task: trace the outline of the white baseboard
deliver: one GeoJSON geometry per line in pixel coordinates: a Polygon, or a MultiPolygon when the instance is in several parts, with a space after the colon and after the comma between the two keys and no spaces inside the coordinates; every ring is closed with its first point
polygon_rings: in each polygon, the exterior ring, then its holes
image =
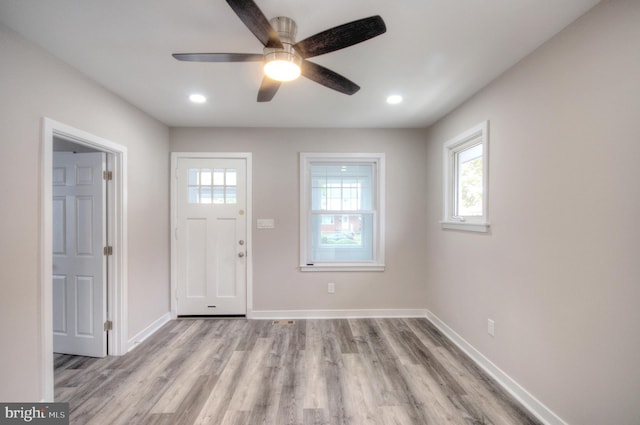
{"type": "Polygon", "coordinates": [[[366,310],[357,309],[353,310],[273,310],[251,311],[247,313],[247,318],[261,320],[306,319],[327,319],[350,318],[381,318],[404,317],[425,317],[426,313],[425,309],[378,309],[366,310]]]}
{"type": "Polygon", "coordinates": [[[441,332],[464,352],[489,375],[495,380],[510,394],[524,406],[529,411],[541,421],[547,425],[569,425],[542,403],[486,357],[447,325],[434,314],[426,309],[426,316],[441,332]]]}
{"type": "Polygon", "coordinates": [[[163,315],[133,337],[128,341],[128,345],[127,352],[131,351],[135,348],[142,342],[153,334],[165,324],[171,320],[171,313],[168,312],[163,315]]]}

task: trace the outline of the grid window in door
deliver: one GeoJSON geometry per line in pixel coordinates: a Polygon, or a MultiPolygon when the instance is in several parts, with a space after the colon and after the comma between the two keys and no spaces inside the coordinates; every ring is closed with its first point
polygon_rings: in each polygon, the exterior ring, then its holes
{"type": "Polygon", "coordinates": [[[217,168],[213,169],[207,168],[190,168],[188,174],[188,202],[192,204],[237,204],[237,173],[236,169],[226,168],[217,168]]]}

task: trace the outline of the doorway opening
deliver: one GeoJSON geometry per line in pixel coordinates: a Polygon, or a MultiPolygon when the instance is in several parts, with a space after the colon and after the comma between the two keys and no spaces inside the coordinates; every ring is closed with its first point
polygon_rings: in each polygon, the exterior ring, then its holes
{"type": "Polygon", "coordinates": [[[111,174],[111,179],[106,182],[108,189],[105,201],[106,225],[104,236],[111,250],[104,272],[108,282],[104,297],[105,316],[109,330],[107,338],[108,355],[121,355],[126,353],[128,346],[127,342],[126,281],[127,236],[126,215],[126,178],[127,148],[110,141],[44,117],[43,122],[41,228],[41,328],[42,400],[46,402],[54,401],[54,371],[53,362],[54,340],[54,298],[59,296],[60,290],[54,295],[54,241],[59,240],[58,235],[55,236],[53,195],[54,179],[54,152],[99,152],[105,159],[107,172],[111,174]]]}

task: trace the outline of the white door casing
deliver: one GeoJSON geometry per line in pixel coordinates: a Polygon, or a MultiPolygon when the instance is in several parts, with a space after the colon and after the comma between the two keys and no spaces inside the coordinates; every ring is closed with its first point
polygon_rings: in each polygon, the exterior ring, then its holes
{"type": "Polygon", "coordinates": [[[52,268],[53,264],[52,243],[52,191],[53,139],[57,137],[107,153],[109,170],[113,172],[113,180],[108,181],[108,239],[114,248],[113,253],[108,264],[109,283],[108,287],[107,308],[109,319],[113,324],[113,329],[108,332],[108,355],[124,355],[129,349],[127,318],[128,257],[127,226],[128,148],[122,145],[60,122],[44,117],[42,123],[41,191],[40,228],[41,232],[40,249],[40,307],[41,315],[40,320],[41,330],[40,334],[41,400],[45,402],[53,402],[54,396],[52,301],[52,268]]]}
{"type": "Polygon", "coordinates": [[[175,159],[173,201],[174,233],[172,241],[175,272],[175,315],[243,315],[247,313],[247,278],[249,245],[247,227],[248,212],[247,187],[247,159],[231,157],[179,157],[175,159]]]}
{"type": "Polygon", "coordinates": [[[52,220],[53,228],[52,243],[53,263],[52,286],[53,308],[53,352],[96,357],[104,357],[107,353],[107,335],[104,329],[106,314],[106,258],[103,252],[106,239],[106,183],[102,177],[106,166],[104,153],[54,153],[52,173],[52,220]]]}

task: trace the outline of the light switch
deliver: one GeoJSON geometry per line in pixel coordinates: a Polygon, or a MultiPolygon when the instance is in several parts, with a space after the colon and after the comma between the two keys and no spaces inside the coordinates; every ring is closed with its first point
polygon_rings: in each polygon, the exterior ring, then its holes
{"type": "Polygon", "coordinates": [[[260,229],[274,229],[275,227],[275,220],[273,219],[257,219],[257,228],[260,229]]]}

